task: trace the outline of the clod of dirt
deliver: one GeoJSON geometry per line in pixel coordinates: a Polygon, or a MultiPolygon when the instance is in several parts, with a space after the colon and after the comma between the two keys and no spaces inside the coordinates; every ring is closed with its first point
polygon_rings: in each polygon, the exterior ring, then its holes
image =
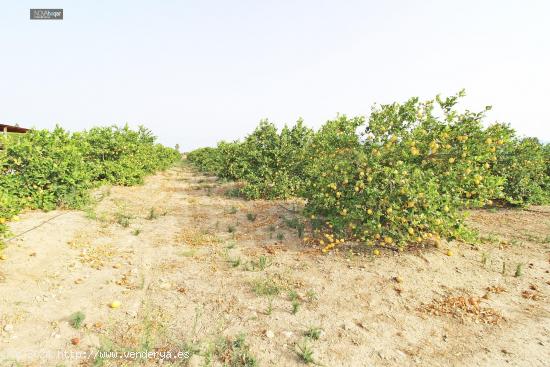
{"type": "Polygon", "coordinates": [[[9,324],[6,324],[3,329],[4,331],[9,333],[9,332],[13,331],[13,325],[9,324]]]}

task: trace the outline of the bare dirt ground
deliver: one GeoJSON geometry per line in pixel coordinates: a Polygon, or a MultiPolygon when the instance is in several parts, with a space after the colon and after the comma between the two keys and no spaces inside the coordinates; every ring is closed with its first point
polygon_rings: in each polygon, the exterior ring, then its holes
{"type": "Polygon", "coordinates": [[[476,246],[454,243],[403,253],[383,251],[376,257],[371,251],[346,248],[326,255],[299,239],[297,230],[288,226],[294,215],[291,202],[246,201],[224,195],[233,184],[221,183],[183,165],[148,178],[142,187],[105,187],[94,193],[97,203],[87,211],[26,212],[11,228],[14,234],[23,234],[9,243],[0,267],[0,366],[124,366],[129,365],[256,366],[297,366],[305,363],[304,358],[322,366],[546,366],[550,365],[550,207],[534,207],[527,210],[473,211],[469,223],[480,230],[483,240],[476,246]],[[141,359],[121,352],[156,352],[141,359]],[[79,311],[85,316],[79,328],[74,316],[79,311]],[[113,301],[121,302],[119,307],[111,308],[113,301]]]}

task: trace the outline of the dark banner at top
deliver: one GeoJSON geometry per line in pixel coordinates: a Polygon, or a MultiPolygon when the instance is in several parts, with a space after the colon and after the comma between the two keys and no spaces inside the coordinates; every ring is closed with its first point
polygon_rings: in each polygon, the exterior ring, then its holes
{"type": "Polygon", "coordinates": [[[30,19],[33,20],[62,20],[63,18],[63,9],[30,9],[30,19]]]}

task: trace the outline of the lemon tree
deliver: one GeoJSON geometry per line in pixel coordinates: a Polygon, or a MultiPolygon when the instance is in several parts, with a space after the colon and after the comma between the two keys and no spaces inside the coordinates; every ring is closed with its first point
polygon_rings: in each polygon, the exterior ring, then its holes
{"type": "Polygon", "coordinates": [[[465,93],[461,92],[454,96],[424,101],[414,97],[403,103],[396,103],[375,107],[367,120],[362,116],[350,118],[344,115],[327,122],[317,132],[305,128],[301,121],[293,128],[286,127],[279,133],[274,125],[264,121],[241,142],[223,143],[216,148],[206,148],[189,153],[189,159],[201,169],[222,177],[244,181],[243,192],[250,198],[283,198],[298,196],[306,199],[304,213],[310,220],[320,244],[328,251],[344,241],[351,240],[372,245],[380,245],[403,249],[408,245],[446,238],[470,239],[474,234],[464,226],[464,209],[476,208],[498,204],[519,205],[548,202],[549,182],[549,148],[535,139],[519,138],[508,125],[495,123],[487,127],[483,122],[488,106],[482,112],[460,111],[456,104],[465,93]]]}
{"type": "Polygon", "coordinates": [[[124,185],[140,183],[145,175],[166,167],[181,157],[175,150],[156,143],[155,138],[150,131],[144,128],[133,130],[126,127],[120,128],[113,126],[92,129],[84,132],[72,134],[59,127],[52,130],[33,130],[25,134],[9,134],[1,137],[0,164],[0,243],[7,230],[6,223],[13,218],[24,208],[49,210],[59,207],[78,208],[88,201],[88,189],[106,182],[124,185]]]}
{"type": "Polygon", "coordinates": [[[202,148],[188,154],[188,159],[203,171],[215,173],[219,177],[237,180],[243,180],[242,194],[248,198],[286,198],[297,195],[305,183],[303,173],[308,161],[305,157],[313,131],[303,125],[302,120],[292,127],[284,127],[280,133],[275,126],[267,121],[262,121],[254,131],[241,142],[228,143],[224,142],[218,144],[217,148],[202,148]]]}
{"type": "MultiPolygon", "coordinates": [[[[459,96],[455,97],[420,103],[416,97],[402,104],[383,105],[374,110],[366,124],[359,118],[349,119],[344,116],[337,120],[328,122],[319,130],[311,147],[311,161],[309,175],[311,190],[303,194],[308,200],[306,207],[307,214],[322,221],[329,227],[334,239],[352,239],[371,244],[402,247],[442,236],[449,238],[465,238],[469,234],[463,225],[462,208],[483,206],[491,203],[491,198],[500,197],[504,179],[492,174],[490,169],[499,141],[506,139],[502,129],[484,129],[481,121],[484,113],[457,113],[453,108],[459,96]]],[[[334,247],[339,241],[328,241],[327,249],[334,247]]]]}

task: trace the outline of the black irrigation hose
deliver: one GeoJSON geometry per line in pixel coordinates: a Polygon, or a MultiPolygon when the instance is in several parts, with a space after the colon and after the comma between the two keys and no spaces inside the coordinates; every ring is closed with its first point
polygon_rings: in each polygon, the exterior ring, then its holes
{"type": "Polygon", "coordinates": [[[8,239],[4,240],[6,243],[11,241],[23,235],[32,231],[49,222],[52,220],[57,218],[68,213],[69,212],[65,212],[60,214],[59,214],[51,218],[50,218],[34,227],[31,228],[8,239]]]}
{"type": "Polygon", "coordinates": [[[278,204],[278,206],[292,213],[297,214],[299,213],[299,211],[292,209],[288,208],[281,204],[278,204]]]}

